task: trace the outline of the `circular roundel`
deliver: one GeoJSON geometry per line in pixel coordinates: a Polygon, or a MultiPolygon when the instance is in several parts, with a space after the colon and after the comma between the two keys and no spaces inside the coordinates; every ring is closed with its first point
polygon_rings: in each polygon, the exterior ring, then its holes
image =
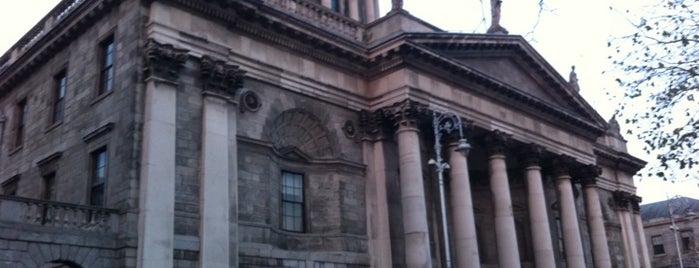
{"type": "Polygon", "coordinates": [[[253,112],[258,111],[261,106],[261,102],[259,97],[255,92],[249,91],[245,91],[241,96],[241,105],[245,110],[253,112]]]}

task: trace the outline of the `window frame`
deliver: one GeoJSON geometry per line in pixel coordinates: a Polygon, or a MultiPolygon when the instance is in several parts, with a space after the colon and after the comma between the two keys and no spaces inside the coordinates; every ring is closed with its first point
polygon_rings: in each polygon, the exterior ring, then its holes
{"type": "Polygon", "coordinates": [[[26,137],[26,126],[28,115],[28,98],[24,97],[17,102],[16,106],[16,110],[15,129],[15,133],[14,148],[20,148],[23,144],[26,137]]]}
{"type": "Polygon", "coordinates": [[[651,236],[651,242],[653,250],[653,254],[656,255],[662,255],[666,254],[666,252],[664,246],[664,239],[662,235],[653,235],[655,236],[651,236]]]}
{"type": "Polygon", "coordinates": [[[280,221],[280,228],[285,231],[301,233],[306,232],[306,197],[306,176],[302,173],[285,170],[282,170],[280,178],[280,211],[279,215],[280,221]],[[286,186],[291,187],[291,190],[300,190],[300,200],[295,200],[285,197],[286,186]],[[294,176],[290,179],[299,179],[300,187],[296,185],[285,185],[285,175],[294,176]],[[286,215],[286,211],[285,208],[287,204],[293,207],[292,215],[286,215]],[[287,217],[291,217],[292,223],[293,226],[288,226],[286,221],[287,217]],[[295,208],[298,208],[299,214],[296,214],[295,208]]]}
{"type": "Polygon", "coordinates": [[[14,196],[18,196],[17,195],[19,187],[20,175],[15,175],[9,179],[5,180],[0,186],[2,190],[2,195],[14,196]]]}
{"type": "Polygon", "coordinates": [[[97,96],[100,96],[108,94],[112,92],[114,88],[114,84],[115,70],[114,65],[116,48],[115,39],[114,33],[110,33],[104,38],[100,41],[99,46],[98,52],[99,62],[99,78],[97,90],[97,96]]]}
{"type": "Polygon", "coordinates": [[[694,249],[693,239],[694,233],[693,235],[693,230],[680,230],[680,239],[682,246],[681,250],[684,252],[690,251],[694,249]]]}
{"type": "Polygon", "coordinates": [[[41,195],[42,200],[52,201],[56,201],[57,190],[56,189],[56,174],[55,172],[51,172],[42,176],[42,182],[43,186],[42,191],[42,197],[41,195]]]}
{"type": "Polygon", "coordinates": [[[102,146],[90,152],[90,171],[89,176],[87,201],[88,205],[93,206],[104,207],[106,203],[106,188],[108,177],[108,173],[109,159],[107,146],[102,146]],[[101,197],[98,203],[94,193],[99,191],[101,197]],[[103,155],[104,159],[103,164],[99,166],[100,155],[103,155]],[[98,170],[102,169],[102,177],[100,182],[98,179],[99,177],[98,170]]]}
{"type": "Polygon", "coordinates": [[[53,103],[51,119],[51,125],[55,125],[63,121],[64,116],[65,112],[65,97],[67,90],[68,77],[67,76],[67,70],[63,69],[57,73],[54,77],[53,98],[53,103]]]}

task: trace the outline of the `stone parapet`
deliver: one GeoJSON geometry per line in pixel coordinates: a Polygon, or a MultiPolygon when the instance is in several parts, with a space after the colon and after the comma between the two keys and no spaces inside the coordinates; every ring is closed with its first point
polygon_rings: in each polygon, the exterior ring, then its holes
{"type": "Polygon", "coordinates": [[[18,224],[36,225],[86,231],[113,232],[117,230],[118,218],[118,211],[111,209],[50,201],[11,196],[0,195],[0,222],[10,222],[18,224]]]}

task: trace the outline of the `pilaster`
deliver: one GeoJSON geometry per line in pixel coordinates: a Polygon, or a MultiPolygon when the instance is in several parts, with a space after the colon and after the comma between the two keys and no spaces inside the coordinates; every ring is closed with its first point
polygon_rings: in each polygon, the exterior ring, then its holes
{"type": "Polygon", "coordinates": [[[236,109],[228,103],[234,103],[237,90],[242,86],[244,72],[236,66],[230,65],[221,60],[216,60],[208,56],[202,56],[200,67],[200,78],[203,86],[202,137],[200,187],[200,194],[201,216],[200,223],[200,267],[230,267],[232,263],[237,266],[237,238],[237,222],[237,213],[231,215],[231,211],[237,211],[237,144],[235,139],[236,131],[236,109]]]}
{"type": "Polygon", "coordinates": [[[371,267],[393,267],[392,260],[389,218],[388,195],[386,187],[388,175],[387,171],[386,150],[386,140],[390,132],[388,121],[381,110],[372,112],[364,110],[360,112],[359,120],[362,133],[362,143],[364,155],[364,163],[367,167],[366,177],[367,185],[365,193],[365,197],[367,206],[367,222],[369,243],[369,247],[371,262],[371,267]]]}
{"type": "Polygon", "coordinates": [[[171,45],[163,45],[151,39],[147,44],[145,51],[146,94],[145,99],[142,154],[141,158],[139,208],[137,267],[156,267],[169,268],[173,266],[174,206],[175,194],[175,167],[176,97],[177,83],[179,72],[185,62],[187,56],[185,50],[175,48],[171,45]]]}

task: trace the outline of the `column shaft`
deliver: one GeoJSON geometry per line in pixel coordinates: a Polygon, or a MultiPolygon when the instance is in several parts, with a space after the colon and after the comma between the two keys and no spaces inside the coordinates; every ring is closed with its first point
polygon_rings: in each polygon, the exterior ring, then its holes
{"type": "Polygon", "coordinates": [[[401,187],[401,196],[405,239],[406,261],[406,266],[410,268],[425,268],[432,267],[430,252],[430,248],[424,188],[422,174],[422,164],[420,154],[420,142],[417,128],[411,124],[400,123],[396,133],[399,147],[399,160],[401,187]]]}
{"type": "Polygon", "coordinates": [[[606,232],[600,203],[598,190],[595,184],[588,184],[584,186],[584,194],[588,225],[590,231],[590,235],[592,247],[593,258],[595,267],[602,268],[607,268],[611,267],[611,259],[609,254],[609,250],[606,232]]]}
{"type": "Polygon", "coordinates": [[[625,210],[619,211],[620,219],[622,222],[622,231],[624,235],[626,244],[624,246],[627,253],[625,257],[627,267],[640,267],[640,264],[637,245],[636,241],[636,237],[633,231],[633,227],[629,211],[625,210]]]}
{"type": "Polygon", "coordinates": [[[536,164],[530,164],[525,170],[525,175],[527,183],[527,196],[529,212],[531,232],[533,237],[533,247],[535,262],[535,267],[555,267],[555,260],[546,203],[541,174],[541,168],[536,164]]]}
{"type": "Polygon", "coordinates": [[[647,247],[647,243],[644,234],[643,225],[641,217],[639,213],[634,212],[633,216],[634,216],[637,228],[636,232],[638,241],[641,258],[642,267],[651,267],[651,263],[649,253],[649,248],[647,247]]]}
{"type": "Polygon", "coordinates": [[[454,250],[456,263],[455,267],[471,268],[472,267],[480,267],[480,264],[474,215],[473,212],[473,205],[466,153],[455,150],[457,144],[452,144],[448,149],[451,169],[450,170],[450,195],[453,232],[454,250]]]}
{"type": "Polygon", "coordinates": [[[565,250],[566,260],[568,268],[586,268],[579,226],[571,180],[571,177],[567,174],[557,175],[556,184],[559,202],[565,250]]]}
{"type": "Polygon", "coordinates": [[[205,94],[203,102],[202,147],[202,163],[200,179],[200,198],[201,208],[200,231],[200,267],[229,267],[229,228],[230,224],[229,203],[229,146],[223,146],[228,144],[228,109],[226,100],[205,94]]]}
{"type": "Polygon", "coordinates": [[[143,130],[143,139],[140,178],[139,213],[137,267],[155,267],[168,268],[173,267],[174,208],[175,196],[175,176],[176,88],[175,84],[153,78],[149,78],[146,83],[145,110],[143,130]]]}
{"type": "Polygon", "coordinates": [[[520,258],[518,250],[516,231],[514,221],[510,191],[504,154],[498,153],[490,155],[489,162],[490,186],[492,192],[494,211],[494,216],[498,259],[499,267],[512,267],[510,268],[520,267],[520,258]]]}

